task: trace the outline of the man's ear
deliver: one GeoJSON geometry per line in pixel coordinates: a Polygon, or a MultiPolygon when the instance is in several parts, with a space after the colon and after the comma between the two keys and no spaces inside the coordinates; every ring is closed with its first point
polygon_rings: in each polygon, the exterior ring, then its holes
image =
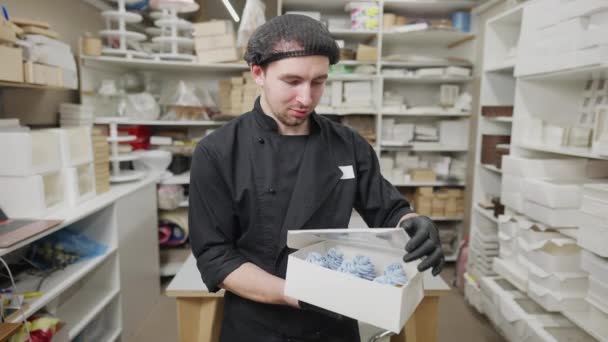
{"type": "Polygon", "coordinates": [[[262,86],[264,85],[264,74],[265,72],[262,66],[252,64],[250,67],[250,70],[255,81],[257,85],[262,86]]]}

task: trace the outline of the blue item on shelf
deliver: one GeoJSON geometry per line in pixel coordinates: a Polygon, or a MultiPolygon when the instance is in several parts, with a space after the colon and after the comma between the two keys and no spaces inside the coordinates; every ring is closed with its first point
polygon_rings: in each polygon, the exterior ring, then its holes
{"type": "Polygon", "coordinates": [[[458,29],[463,32],[470,32],[470,17],[471,17],[469,12],[462,11],[458,11],[453,13],[452,14],[452,24],[454,28],[458,29]]]}

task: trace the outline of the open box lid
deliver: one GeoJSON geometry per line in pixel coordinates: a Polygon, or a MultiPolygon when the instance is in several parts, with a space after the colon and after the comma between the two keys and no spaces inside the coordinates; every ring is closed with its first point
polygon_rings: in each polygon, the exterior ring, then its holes
{"type": "Polygon", "coordinates": [[[353,242],[385,248],[403,250],[409,238],[403,228],[370,228],[356,229],[346,228],[344,229],[327,229],[305,230],[292,230],[288,231],[287,242],[287,246],[294,249],[299,249],[324,241],[332,241],[353,242]]]}

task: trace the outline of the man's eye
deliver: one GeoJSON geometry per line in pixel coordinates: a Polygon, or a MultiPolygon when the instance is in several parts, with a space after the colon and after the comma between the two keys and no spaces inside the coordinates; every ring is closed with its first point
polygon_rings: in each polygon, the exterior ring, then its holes
{"type": "Polygon", "coordinates": [[[322,85],[326,82],[324,81],[315,81],[314,80],[313,85],[318,86],[322,85]]]}
{"type": "Polygon", "coordinates": [[[299,84],[301,82],[298,80],[292,80],[288,81],[284,81],[288,84],[292,86],[295,86],[299,84]]]}

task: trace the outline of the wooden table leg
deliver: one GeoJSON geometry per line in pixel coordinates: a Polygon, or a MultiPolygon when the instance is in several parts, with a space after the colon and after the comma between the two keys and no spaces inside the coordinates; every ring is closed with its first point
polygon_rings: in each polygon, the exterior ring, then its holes
{"type": "Polygon", "coordinates": [[[438,312],[439,296],[426,296],[417,308],[414,313],[406,323],[404,330],[398,335],[391,337],[390,342],[435,342],[437,338],[437,330],[438,312]]]}
{"type": "Polygon", "coordinates": [[[219,341],[219,337],[223,315],[223,297],[214,297],[188,298],[182,297],[177,299],[178,323],[178,333],[180,342],[202,342],[219,341]]]}

